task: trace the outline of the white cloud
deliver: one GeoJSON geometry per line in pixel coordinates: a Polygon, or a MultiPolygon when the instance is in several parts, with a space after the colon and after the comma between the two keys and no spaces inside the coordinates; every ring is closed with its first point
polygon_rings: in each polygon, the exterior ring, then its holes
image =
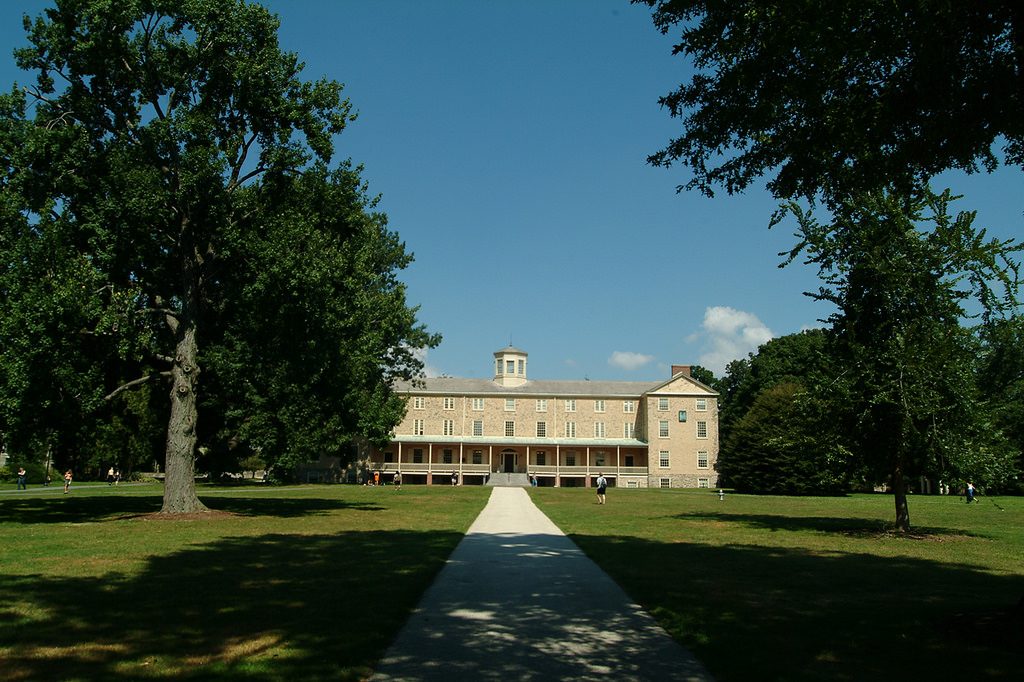
{"type": "Polygon", "coordinates": [[[716,376],[722,376],[728,363],[733,360],[744,358],[749,353],[773,338],[773,332],[753,314],[725,306],[714,306],[706,309],[702,327],[705,340],[705,352],[699,356],[700,364],[714,372],[716,376]]]}
{"type": "Polygon", "coordinates": [[[640,368],[654,360],[654,356],[639,353],[624,351],[614,351],[608,360],[608,364],[628,371],[636,370],[640,368]]]}
{"type": "Polygon", "coordinates": [[[428,363],[428,358],[429,348],[417,348],[412,351],[414,356],[422,362],[424,366],[424,373],[426,377],[433,378],[441,376],[442,374],[439,369],[433,366],[428,363]]]}

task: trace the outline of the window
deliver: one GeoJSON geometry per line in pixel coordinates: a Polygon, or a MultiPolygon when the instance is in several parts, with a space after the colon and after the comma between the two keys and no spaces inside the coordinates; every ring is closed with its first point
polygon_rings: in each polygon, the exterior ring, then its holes
{"type": "Polygon", "coordinates": [[[660,397],[658,400],[658,411],[667,411],[669,408],[669,399],[666,397],[660,397]]]}
{"type": "Polygon", "coordinates": [[[659,451],[659,468],[669,468],[670,464],[669,453],[668,451],[659,451]]]}
{"type": "Polygon", "coordinates": [[[568,451],[565,456],[566,460],[566,466],[576,466],[576,456],[574,451],[568,451]]]}
{"type": "Polygon", "coordinates": [[[698,468],[708,468],[709,463],[708,458],[708,451],[699,451],[697,455],[697,464],[698,468]]]}
{"type": "Polygon", "coordinates": [[[515,411],[516,407],[516,399],[512,398],[506,398],[505,401],[505,408],[504,406],[505,411],[515,411]]]}
{"type": "Polygon", "coordinates": [[[505,421],[505,437],[515,437],[515,421],[505,421]]]}
{"type": "Polygon", "coordinates": [[[708,437],[707,426],[707,421],[697,421],[696,424],[696,432],[697,438],[701,439],[705,439],[708,437]]]}
{"type": "Polygon", "coordinates": [[[414,409],[424,409],[424,398],[420,396],[414,397],[413,401],[413,405],[414,409]]]}
{"type": "Polygon", "coordinates": [[[444,449],[442,455],[442,463],[447,464],[453,464],[453,453],[452,449],[444,449]]]}
{"type": "Polygon", "coordinates": [[[566,399],[565,402],[565,412],[576,412],[576,399],[566,399]]]}
{"type": "Polygon", "coordinates": [[[669,489],[671,486],[671,478],[660,478],[659,481],[660,488],[665,489],[669,489]]]}
{"type": "Polygon", "coordinates": [[[696,405],[695,407],[696,411],[707,411],[707,400],[704,398],[697,398],[696,401],[696,405]]]}
{"type": "Polygon", "coordinates": [[[413,429],[414,435],[418,435],[420,436],[424,435],[424,420],[420,419],[415,419],[413,429]]]}
{"type": "Polygon", "coordinates": [[[496,374],[501,375],[502,373],[503,366],[502,361],[501,359],[497,359],[496,362],[496,374]]]}
{"type": "Polygon", "coordinates": [[[605,422],[594,422],[594,438],[605,438],[605,422]]]}
{"type": "Polygon", "coordinates": [[[624,423],[624,427],[623,432],[624,438],[630,439],[635,438],[635,424],[627,422],[628,423],[624,423]]]}
{"type": "Polygon", "coordinates": [[[539,466],[544,466],[546,463],[546,451],[536,451],[536,464],[539,466]]]}
{"type": "Polygon", "coordinates": [[[547,399],[537,399],[536,402],[536,412],[547,412],[547,399]]]}
{"type": "Polygon", "coordinates": [[[634,467],[634,455],[624,455],[624,466],[629,467],[634,467]]]}
{"type": "Polygon", "coordinates": [[[413,450],[413,463],[419,464],[423,463],[423,450],[418,448],[413,450]]]}
{"type": "Polygon", "coordinates": [[[709,478],[698,478],[698,488],[705,489],[709,488],[709,478]]]}
{"type": "Polygon", "coordinates": [[[481,450],[474,450],[472,453],[472,464],[482,464],[482,456],[483,454],[481,450]]]}
{"type": "Polygon", "coordinates": [[[506,360],[506,374],[514,374],[515,370],[515,364],[513,360],[506,360]]]}
{"type": "Polygon", "coordinates": [[[594,400],[594,412],[601,413],[605,412],[605,400],[594,400]]]}
{"type": "Polygon", "coordinates": [[[565,437],[570,438],[576,438],[576,422],[565,422],[565,437]]]}
{"type": "Polygon", "coordinates": [[[635,489],[639,487],[638,485],[638,481],[634,480],[629,480],[631,481],[627,481],[627,488],[635,489]]]}
{"type": "Polygon", "coordinates": [[[472,398],[472,410],[476,411],[480,411],[484,410],[484,398],[472,398]]]}
{"type": "Polygon", "coordinates": [[[384,452],[384,462],[386,463],[390,463],[394,461],[394,453],[392,452],[384,452]]]}
{"type": "Polygon", "coordinates": [[[523,359],[519,359],[518,362],[518,370],[517,374],[521,376],[525,374],[525,362],[523,359]]]}
{"type": "Polygon", "coordinates": [[[547,438],[546,429],[546,422],[542,421],[538,421],[536,424],[536,437],[541,438],[547,438]]]}
{"type": "Polygon", "coordinates": [[[660,420],[659,423],[659,437],[664,438],[669,437],[669,422],[666,420],[660,420]]]}
{"type": "Polygon", "coordinates": [[[473,427],[472,436],[483,436],[483,420],[473,420],[473,427]]]}
{"type": "Polygon", "coordinates": [[[595,466],[602,467],[606,465],[606,453],[602,451],[595,452],[595,466]]]}
{"type": "Polygon", "coordinates": [[[452,397],[444,397],[443,402],[443,410],[455,410],[455,399],[452,397]]]}
{"type": "Polygon", "coordinates": [[[631,413],[635,412],[635,401],[631,400],[624,400],[623,403],[623,413],[631,413]]]}
{"type": "Polygon", "coordinates": [[[443,436],[450,436],[454,435],[454,420],[449,419],[445,419],[443,422],[443,436]]]}

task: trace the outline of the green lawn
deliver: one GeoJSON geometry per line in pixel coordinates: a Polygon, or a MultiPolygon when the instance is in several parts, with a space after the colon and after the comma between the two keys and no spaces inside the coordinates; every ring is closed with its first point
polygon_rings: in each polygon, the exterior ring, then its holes
{"type": "Polygon", "coordinates": [[[612,490],[606,507],[596,506],[593,493],[569,489],[535,489],[532,493],[538,506],[678,639],[693,650],[719,680],[845,680],[910,679],[933,680],[1024,679],[1024,613],[1009,613],[1024,595],[1024,498],[984,498],[970,507],[957,497],[912,497],[909,504],[915,533],[907,538],[892,532],[893,498],[882,495],[858,495],[845,498],[794,498],[729,495],[721,502],[713,491],[612,490]]]}
{"type": "MultiPolygon", "coordinates": [[[[220,513],[201,520],[153,521],[148,515],[160,508],[160,486],[100,486],[78,487],[67,497],[59,488],[0,493],[0,679],[123,680],[166,678],[237,680],[353,680],[365,677],[486,500],[489,489],[409,486],[404,489],[331,486],[201,488],[201,499],[220,513]]],[[[1007,612],[1024,594],[1024,498],[999,498],[968,507],[957,498],[919,497],[910,500],[916,535],[906,538],[890,532],[891,498],[882,495],[841,498],[718,497],[708,492],[612,489],[608,506],[595,506],[593,490],[544,488],[531,491],[539,506],[722,680],[1024,679],[1024,630],[1007,612]]]]}
{"type": "Polygon", "coordinates": [[[154,678],[244,680],[342,680],[363,678],[390,643],[409,612],[486,501],[489,489],[408,486],[402,490],[349,486],[318,487],[202,489],[199,496],[212,509],[227,513],[200,520],[154,521],[146,515],[159,510],[161,489],[157,486],[79,487],[66,497],[59,486],[0,496],[0,680],[133,680],[154,678]]]}

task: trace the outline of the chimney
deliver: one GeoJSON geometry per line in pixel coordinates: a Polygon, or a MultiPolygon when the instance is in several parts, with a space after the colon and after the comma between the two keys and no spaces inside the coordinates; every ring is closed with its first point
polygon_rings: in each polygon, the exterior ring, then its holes
{"type": "Polygon", "coordinates": [[[691,365],[672,365],[671,370],[671,376],[675,376],[679,374],[683,374],[687,377],[691,377],[691,365]]]}

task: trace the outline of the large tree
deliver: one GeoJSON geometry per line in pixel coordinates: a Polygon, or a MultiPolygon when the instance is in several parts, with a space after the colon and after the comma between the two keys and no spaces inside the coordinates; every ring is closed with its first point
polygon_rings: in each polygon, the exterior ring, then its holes
{"type": "Polygon", "coordinates": [[[75,376],[74,395],[57,385],[47,400],[75,400],[86,413],[99,400],[115,401],[131,388],[165,378],[169,385],[164,512],[187,512],[203,509],[195,493],[194,478],[200,404],[218,408],[218,423],[240,434],[246,427],[271,447],[295,437],[298,447],[337,448],[344,438],[386,428],[399,410],[388,385],[395,376],[410,377],[422,369],[412,350],[438,341],[417,325],[394,273],[409,261],[402,245],[373,210],[356,167],[329,168],[336,138],[353,116],[337,82],[302,80],[303,64],[277,44],[278,21],[261,6],[238,0],[58,0],[56,7],[26,24],[30,45],[16,52],[19,66],[37,73],[34,85],[3,97],[4,122],[0,134],[6,272],[18,270],[42,274],[41,284],[21,299],[19,310],[33,311],[33,299],[49,306],[36,312],[46,348],[64,346],[50,369],[37,362],[21,380],[50,385],[87,346],[105,362],[99,370],[75,376]]]}
{"type": "Polygon", "coordinates": [[[744,0],[632,0],[652,7],[655,26],[680,38],[673,51],[687,58],[695,69],[691,79],[661,99],[661,103],[684,124],[684,133],[649,158],[656,165],[684,164],[694,174],[683,187],[711,194],[716,187],[738,192],[767,172],[774,172],[768,188],[779,198],[843,197],[854,191],[890,186],[905,192],[918,181],[950,168],[991,170],[1000,159],[1015,166],[1024,163],[1024,4],[1011,0],[978,0],[966,3],[941,0],[776,1],[744,0]],[[1002,155],[992,148],[1002,144],[1002,155]]]}
{"type": "Polygon", "coordinates": [[[1011,256],[1022,247],[1009,241],[991,240],[973,226],[974,214],[964,211],[951,216],[949,191],[937,196],[927,189],[909,196],[873,192],[837,205],[831,223],[822,224],[794,202],[788,206],[797,221],[800,240],[790,258],[805,254],[807,262],[817,266],[825,285],[813,296],[833,303],[837,310],[831,317],[836,359],[842,364],[847,406],[841,411],[852,418],[845,426],[854,450],[877,481],[887,478],[894,492],[897,528],[907,530],[910,526],[906,483],[917,475],[963,470],[957,463],[965,454],[988,450],[990,443],[973,375],[976,338],[960,323],[972,312],[967,301],[978,300],[976,311],[987,319],[1015,310],[1019,268],[1011,256]]]}

